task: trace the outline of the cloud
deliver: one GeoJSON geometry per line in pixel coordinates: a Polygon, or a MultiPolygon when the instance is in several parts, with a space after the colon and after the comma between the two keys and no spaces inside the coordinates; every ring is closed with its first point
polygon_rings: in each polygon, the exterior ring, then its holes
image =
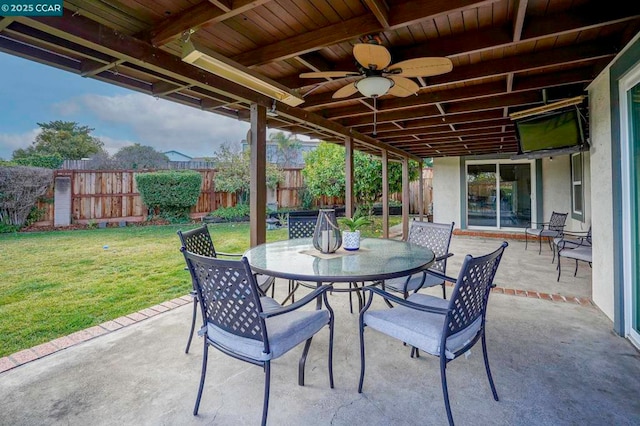
{"type": "Polygon", "coordinates": [[[18,134],[0,134],[0,159],[11,159],[13,151],[19,148],[26,148],[32,143],[41,131],[40,127],[24,133],[18,134]]]}
{"type": "Polygon", "coordinates": [[[113,138],[109,136],[95,134],[94,136],[101,140],[104,144],[103,148],[111,155],[115,154],[117,151],[126,146],[134,145],[136,143],[141,143],[139,142],[123,139],[119,139],[113,138]]]}
{"type": "MultiPolygon", "coordinates": [[[[93,116],[104,123],[103,127],[96,126],[96,132],[109,136],[109,125],[128,128],[136,140],[143,145],[149,145],[160,151],[176,150],[194,156],[211,156],[223,143],[238,144],[244,139],[249,128],[249,123],[233,119],[143,94],[133,93],[124,95],[108,96],[91,94],[78,97],[56,104],[55,109],[60,113],[79,111],[93,116]]],[[[106,136],[102,136],[101,139],[106,142],[106,136]]]]}

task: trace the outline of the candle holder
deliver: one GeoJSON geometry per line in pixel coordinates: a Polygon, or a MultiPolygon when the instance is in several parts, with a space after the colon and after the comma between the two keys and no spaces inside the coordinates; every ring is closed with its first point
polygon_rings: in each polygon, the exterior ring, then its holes
{"type": "Polygon", "coordinates": [[[313,236],[313,244],[315,248],[323,253],[333,253],[341,246],[342,242],[340,230],[337,224],[334,209],[321,209],[319,212],[313,236]]]}

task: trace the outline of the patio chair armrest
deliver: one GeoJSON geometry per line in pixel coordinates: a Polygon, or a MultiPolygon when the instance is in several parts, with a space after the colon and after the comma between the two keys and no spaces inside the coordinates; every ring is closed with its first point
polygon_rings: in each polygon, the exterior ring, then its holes
{"type": "Polygon", "coordinates": [[[443,280],[449,282],[455,283],[457,280],[456,278],[450,277],[443,274],[437,271],[427,270],[424,272],[427,273],[430,275],[434,276],[443,280]]]}
{"type": "Polygon", "coordinates": [[[434,262],[438,262],[439,261],[444,260],[454,255],[454,253],[448,253],[446,254],[435,258],[434,262]]]}
{"type": "MultiPolygon", "coordinates": [[[[446,315],[449,311],[449,309],[439,308],[417,304],[389,293],[379,288],[371,286],[367,286],[362,289],[367,290],[379,295],[385,299],[391,302],[395,302],[396,304],[420,311],[433,313],[437,314],[446,315]]],[[[365,310],[361,311],[364,312],[365,310]]]]}
{"type": "MultiPolygon", "coordinates": [[[[316,300],[317,297],[323,295],[334,287],[331,285],[322,285],[301,299],[294,303],[272,311],[267,312],[263,312],[259,315],[264,319],[287,313],[296,310],[305,305],[311,302],[316,300]]],[[[325,297],[325,304],[327,301],[325,297]]]]}
{"type": "Polygon", "coordinates": [[[244,254],[234,253],[216,252],[216,255],[219,256],[236,257],[242,257],[243,255],[244,254]]]}

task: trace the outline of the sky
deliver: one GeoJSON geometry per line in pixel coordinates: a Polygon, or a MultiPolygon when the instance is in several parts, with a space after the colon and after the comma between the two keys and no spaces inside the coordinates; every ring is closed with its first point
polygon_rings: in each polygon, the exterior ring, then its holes
{"type": "Polygon", "coordinates": [[[249,128],[249,123],[164,100],[93,79],[84,77],[43,64],[0,52],[0,159],[10,159],[14,150],[27,147],[33,142],[39,131],[38,124],[57,120],[74,122],[94,129],[92,135],[101,139],[107,152],[113,154],[120,148],[137,143],[152,147],[161,152],[174,150],[192,157],[211,157],[223,143],[239,147],[249,128]]]}

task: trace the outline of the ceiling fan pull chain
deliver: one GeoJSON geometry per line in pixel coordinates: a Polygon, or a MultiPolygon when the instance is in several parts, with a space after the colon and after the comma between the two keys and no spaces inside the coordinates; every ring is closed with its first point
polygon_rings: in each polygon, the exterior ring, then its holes
{"type": "Polygon", "coordinates": [[[374,115],[373,132],[373,136],[376,137],[377,135],[377,97],[373,97],[374,105],[374,115]]]}

